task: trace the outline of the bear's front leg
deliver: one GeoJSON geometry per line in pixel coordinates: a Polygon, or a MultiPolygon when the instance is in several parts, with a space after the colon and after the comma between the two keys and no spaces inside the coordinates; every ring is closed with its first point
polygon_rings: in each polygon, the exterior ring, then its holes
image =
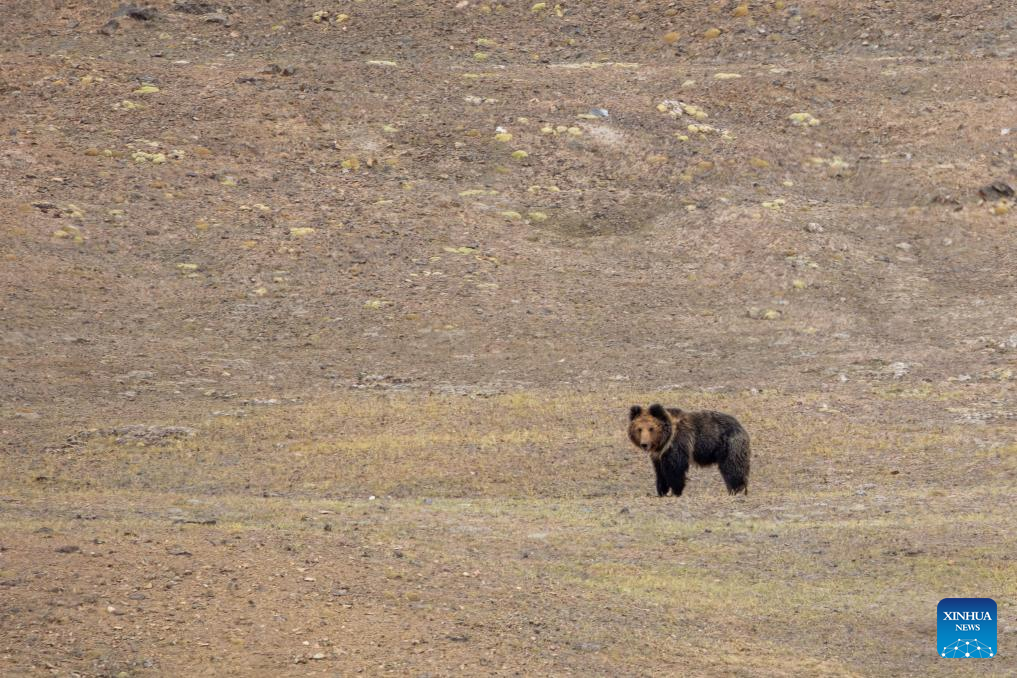
{"type": "Polygon", "coordinates": [[[670,488],[667,480],[659,460],[653,460],[653,464],[656,476],[656,483],[657,493],[660,498],[667,494],[670,488]]]}
{"type": "Polygon", "coordinates": [[[681,496],[686,483],[686,476],[689,466],[689,457],[687,451],[683,446],[676,446],[662,457],[660,463],[661,472],[675,497],[681,496]]]}

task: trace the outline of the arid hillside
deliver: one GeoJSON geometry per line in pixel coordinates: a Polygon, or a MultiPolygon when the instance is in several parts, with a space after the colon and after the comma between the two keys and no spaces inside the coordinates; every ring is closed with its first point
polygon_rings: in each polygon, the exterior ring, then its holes
{"type": "Polygon", "coordinates": [[[0,29],[0,675],[185,675],[1008,675],[1017,669],[1017,426],[1017,203],[1017,3],[887,1],[543,2],[340,0],[325,2],[156,0],[148,4],[6,0],[0,29]],[[624,438],[628,405],[653,402],[734,413],[751,433],[755,457],[748,497],[729,498],[715,469],[694,469],[685,497],[657,499],[650,464],[624,438]],[[999,656],[976,663],[937,658],[935,610],[940,597],[993,596],[1000,608],[999,656]]]}

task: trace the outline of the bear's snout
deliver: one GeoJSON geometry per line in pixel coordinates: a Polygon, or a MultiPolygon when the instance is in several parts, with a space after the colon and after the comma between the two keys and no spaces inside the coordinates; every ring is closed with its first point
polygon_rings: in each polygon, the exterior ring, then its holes
{"type": "Polygon", "coordinates": [[[647,451],[649,450],[651,446],[649,442],[642,442],[641,445],[642,449],[647,451]]]}

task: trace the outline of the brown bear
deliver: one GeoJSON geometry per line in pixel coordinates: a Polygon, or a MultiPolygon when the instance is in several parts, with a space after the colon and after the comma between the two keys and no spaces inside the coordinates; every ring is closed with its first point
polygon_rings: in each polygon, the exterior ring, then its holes
{"type": "Polygon", "coordinates": [[[720,412],[708,411],[687,412],[676,408],[665,408],[659,404],[653,404],[647,409],[635,404],[630,410],[628,435],[633,444],[649,453],[655,471],[658,496],[665,496],[669,490],[676,496],[681,495],[685,485],[690,458],[699,466],[717,464],[730,494],[747,491],[750,462],[750,444],[747,432],[734,417],[720,412]]]}

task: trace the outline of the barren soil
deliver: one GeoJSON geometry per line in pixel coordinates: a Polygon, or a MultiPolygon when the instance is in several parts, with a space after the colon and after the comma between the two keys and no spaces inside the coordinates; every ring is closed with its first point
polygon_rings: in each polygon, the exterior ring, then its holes
{"type": "Polygon", "coordinates": [[[1017,209],[1006,189],[1017,184],[1017,3],[893,1],[739,2],[407,2],[157,1],[115,19],[119,2],[4,1],[0,14],[0,674],[13,676],[568,675],[798,676],[1013,675],[1017,670],[1017,396],[1017,209]],[[733,413],[753,436],[750,495],[729,498],[715,469],[694,469],[684,497],[656,498],[650,463],[624,439],[628,405],[654,402],[733,413]],[[935,607],[942,597],[989,596],[999,603],[999,656],[980,662],[937,657],[935,607]]]}

